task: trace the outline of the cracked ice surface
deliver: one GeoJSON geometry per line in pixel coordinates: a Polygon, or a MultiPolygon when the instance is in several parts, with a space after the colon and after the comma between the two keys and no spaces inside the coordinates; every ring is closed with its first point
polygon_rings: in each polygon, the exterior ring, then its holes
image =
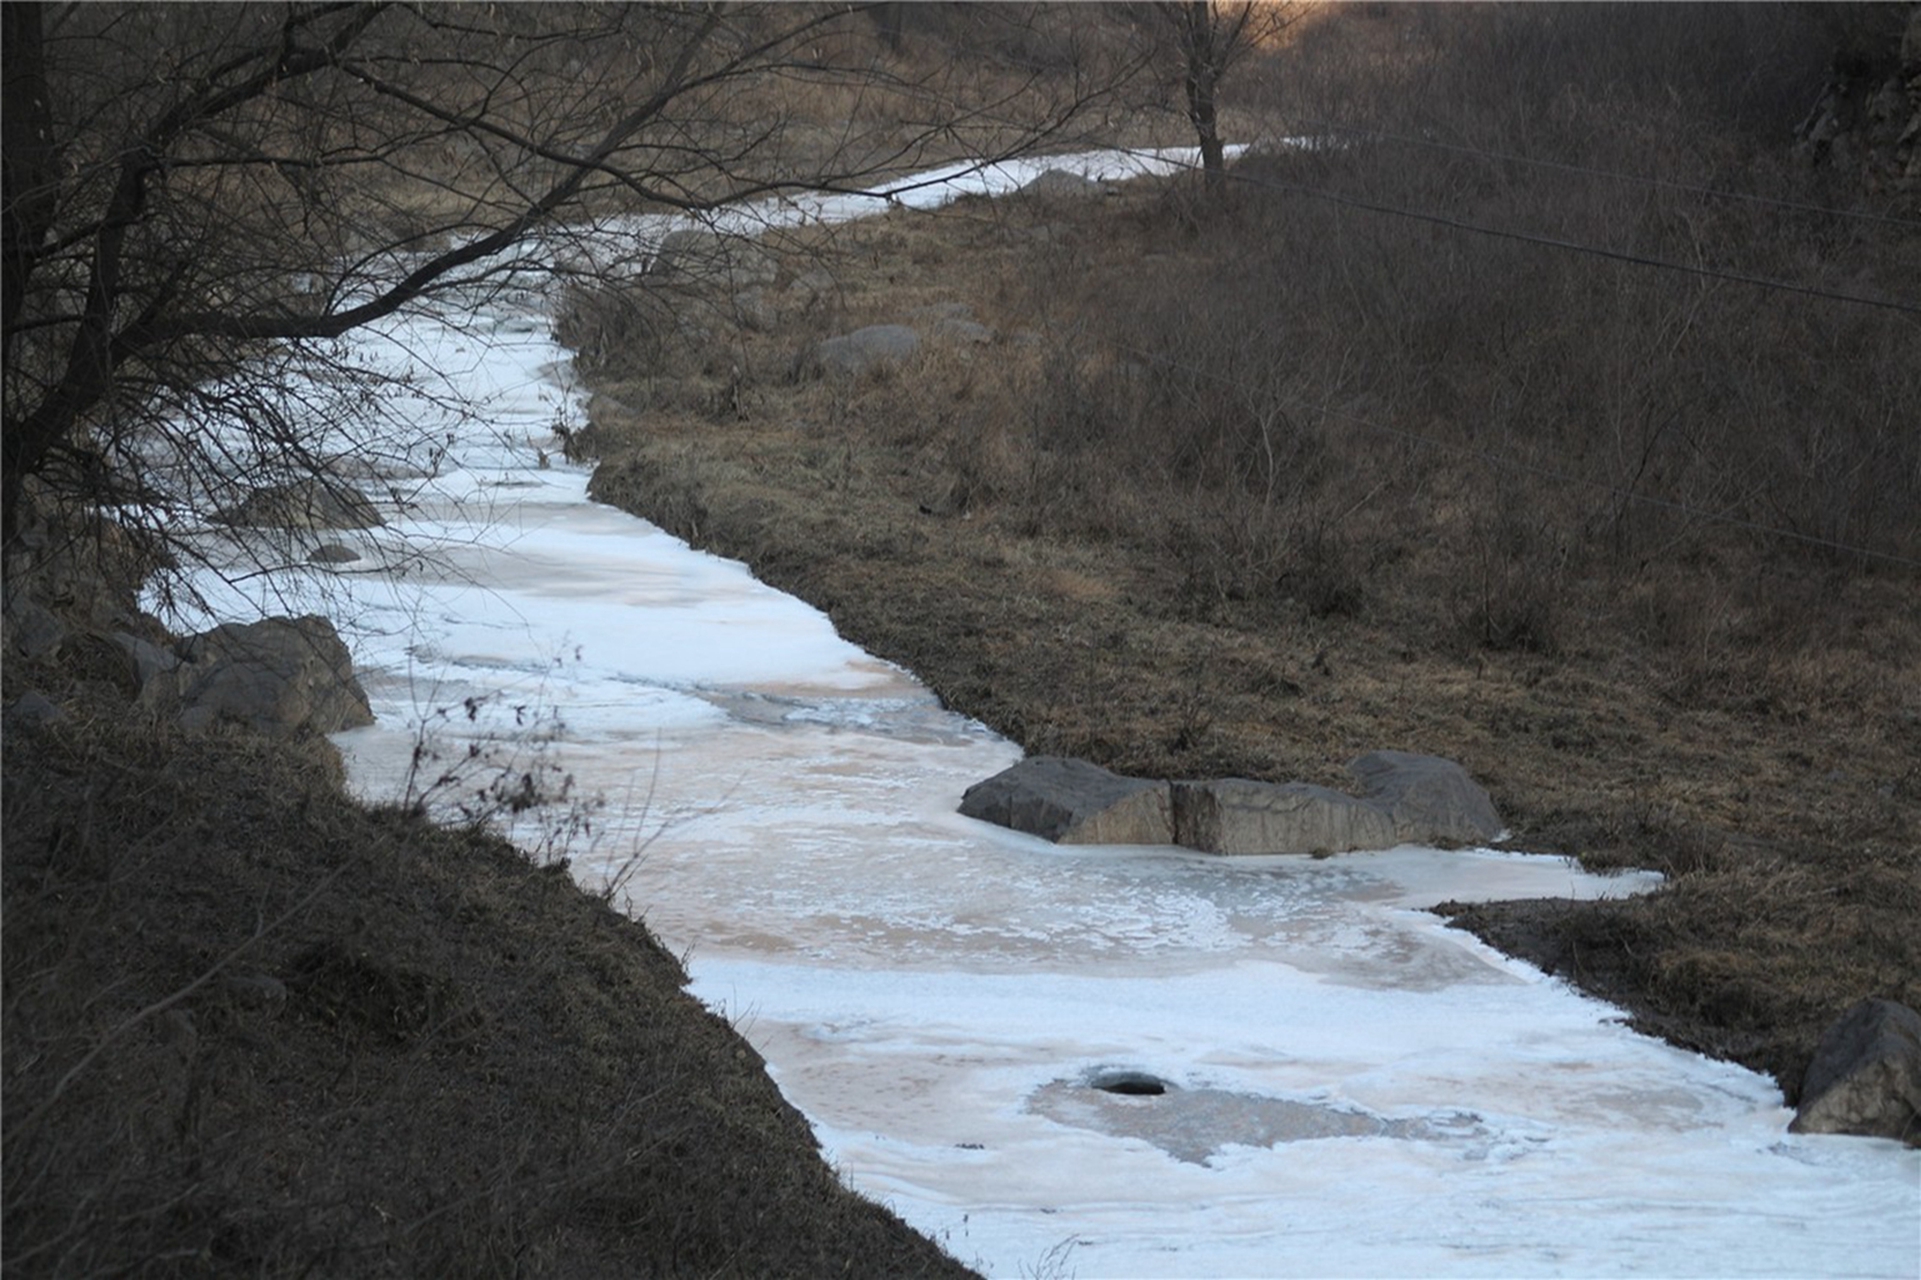
{"type": "MultiPolygon", "coordinates": [[[[641,521],[585,500],[586,471],[559,462],[554,427],[579,415],[563,352],[510,301],[459,330],[416,315],[367,340],[368,360],[440,370],[447,384],[394,391],[384,417],[433,442],[389,528],[339,536],[368,558],[344,569],[301,568],[207,587],[218,616],[322,608],[336,618],[362,669],[380,723],[338,736],[359,790],[394,795],[420,736],[457,759],[468,741],[516,740],[610,802],[572,865],[590,887],[620,877],[625,903],[690,964],[694,990],[752,1040],[847,1180],[992,1275],[1886,1275],[1921,1273],[1921,1154],[1884,1141],[1788,1135],[1780,1095],[1766,1078],[1632,1034],[1617,1014],[1420,911],[1439,900],[1636,893],[1650,878],[1597,879],[1558,859],[1487,850],[1224,860],[1170,849],[1055,846],[957,816],[960,792],[1018,758],[1017,748],[942,708],[910,676],[841,642],[823,615],[641,521]],[[1150,1073],[1170,1086],[1161,1097],[1116,1097],[1088,1086],[1113,1068],[1150,1073]]],[[[533,845],[552,816],[535,812],[516,835],[533,845]]]]}

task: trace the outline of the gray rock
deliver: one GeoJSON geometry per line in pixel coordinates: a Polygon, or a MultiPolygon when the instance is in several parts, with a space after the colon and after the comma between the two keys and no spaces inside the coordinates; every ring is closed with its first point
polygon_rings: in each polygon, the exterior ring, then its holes
{"type": "Polygon", "coordinates": [[[234,526],[314,529],[333,528],[369,528],[384,525],[384,519],[371,502],[360,493],[344,485],[313,478],[256,489],[239,504],[216,513],[215,520],[234,526]]]}
{"type": "Polygon", "coordinates": [[[30,691],[20,697],[6,709],[5,718],[10,726],[34,727],[59,721],[66,717],[64,710],[38,692],[30,691]]]}
{"type": "Polygon", "coordinates": [[[315,564],[342,564],[358,561],[363,558],[359,553],[339,543],[326,543],[315,547],[307,556],[308,562],[315,564]]]}
{"type": "Polygon", "coordinates": [[[306,731],[323,734],[373,723],[368,700],[354,674],[351,657],[329,620],[312,615],[296,619],[272,618],[249,624],[226,624],[188,639],[183,646],[186,662],[151,679],[140,694],[142,703],[175,716],[184,728],[198,731],[223,723],[239,724],[273,736],[290,736],[306,731]]]}
{"type": "Polygon", "coordinates": [[[899,364],[914,354],[920,347],[920,335],[916,329],[904,325],[886,324],[871,326],[815,343],[802,354],[796,363],[796,375],[858,377],[879,369],[899,364]]]}
{"type": "Polygon", "coordinates": [[[992,343],[996,337],[994,331],[987,326],[971,320],[954,318],[945,318],[935,323],[934,328],[935,335],[948,341],[963,344],[983,345],[992,343]]]}
{"type": "Polygon", "coordinates": [[[1362,783],[1362,797],[1389,815],[1400,843],[1464,845],[1485,843],[1496,838],[1505,827],[1486,791],[1474,782],[1461,766],[1444,758],[1397,751],[1374,751],[1354,759],[1347,768],[1362,783]]]}
{"type": "Polygon", "coordinates": [[[779,271],[773,256],[755,241],[738,235],[725,235],[698,227],[672,231],[664,237],[650,269],[653,273],[689,285],[724,287],[735,291],[773,283],[779,271]]]}
{"type": "Polygon", "coordinates": [[[1798,1133],[1831,1133],[1892,1138],[1921,1147],[1921,1014],[1896,1001],[1866,998],[1852,1007],[1823,1034],[1804,1079],[1801,1103],[1789,1130],[1798,1133]]]}
{"type": "Polygon", "coordinates": [[[1051,200],[1069,200],[1097,198],[1105,194],[1106,189],[1100,182],[1063,169],[1051,169],[1044,172],[1020,189],[1021,194],[1051,200]]]}
{"type": "Polygon", "coordinates": [[[9,591],[2,613],[6,647],[10,652],[26,658],[40,657],[58,648],[66,640],[67,628],[46,607],[28,597],[24,591],[9,591]]]}
{"type": "Polygon", "coordinates": [[[1206,852],[1237,855],[1344,852],[1359,849],[1386,849],[1400,842],[1393,821],[1385,811],[1354,797],[1306,783],[1273,784],[1241,779],[1172,783],[1172,795],[1176,842],[1206,852]]]}
{"type": "Polygon", "coordinates": [[[180,658],[174,653],[125,631],[116,631],[110,636],[131,658],[138,687],[142,688],[157,675],[171,671],[180,665],[180,658]]]}
{"type": "Polygon", "coordinates": [[[1161,844],[1173,841],[1168,783],[1121,776],[1082,760],[1057,757],[1031,757],[966,790],[959,810],[962,814],[1062,843],[1161,844]]]}

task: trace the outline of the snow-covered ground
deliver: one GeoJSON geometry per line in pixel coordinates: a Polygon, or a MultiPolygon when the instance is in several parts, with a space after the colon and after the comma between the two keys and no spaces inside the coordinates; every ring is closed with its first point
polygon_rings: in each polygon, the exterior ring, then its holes
{"type": "MultiPolygon", "coordinates": [[[[1420,911],[1439,900],[1638,892],[1647,878],[1595,879],[1560,858],[1408,849],[1327,859],[1220,859],[1168,849],[1054,846],[957,816],[960,792],[1018,758],[1016,747],[941,707],[912,677],[845,644],[820,613],[633,518],[585,499],[586,471],[561,461],[554,431],[580,412],[533,293],[458,329],[415,315],[362,342],[360,358],[417,376],[385,393],[380,431],[399,432],[373,494],[400,490],[414,504],[385,529],[336,536],[367,559],[204,584],[219,615],[323,607],[337,619],[361,667],[380,723],[339,737],[358,789],[379,798],[407,787],[417,742],[456,762],[470,742],[508,742],[605,802],[570,848],[583,883],[618,882],[622,899],[689,963],[695,990],[754,1042],[846,1178],[991,1275],[1921,1275],[1921,1153],[1877,1140],[1788,1136],[1780,1096],[1768,1079],[1631,1034],[1617,1014],[1420,911]],[[1160,1095],[1112,1095],[1093,1086],[1120,1071],[1163,1081],[1160,1095]]],[[[517,835],[531,845],[564,833],[564,810],[524,814],[517,835]]],[[[1047,164],[984,181],[1018,185],[1047,164]]]]}

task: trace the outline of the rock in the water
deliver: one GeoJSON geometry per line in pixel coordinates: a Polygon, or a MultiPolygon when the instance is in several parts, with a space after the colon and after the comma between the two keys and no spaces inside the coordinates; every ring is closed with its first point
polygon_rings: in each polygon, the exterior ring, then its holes
{"type": "Polygon", "coordinates": [[[1305,783],[1272,784],[1242,779],[1172,783],[1176,842],[1204,852],[1240,855],[1303,853],[1335,853],[1361,849],[1387,849],[1399,842],[1394,822],[1381,808],[1342,793],[1305,783]]]}
{"type": "Polygon", "coordinates": [[[369,528],[384,525],[384,519],[370,501],[348,486],[311,478],[288,484],[268,486],[256,490],[240,503],[216,513],[215,520],[237,526],[317,529],[328,528],[369,528]]]}
{"type": "Polygon", "coordinates": [[[1852,1007],[1823,1034],[1804,1079],[1800,1108],[1789,1129],[1798,1133],[1831,1133],[1892,1138],[1921,1147],[1921,1014],[1896,1001],[1866,998],[1852,1007]]]}
{"type": "Polygon", "coordinates": [[[1399,842],[1426,844],[1481,844],[1496,838],[1504,827],[1488,793],[1473,781],[1461,766],[1444,758],[1397,751],[1374,751],[1356,758],[1347,767],[1362,783],[1362,797],[1390,816],[1399,842]]]}
{"type": "Polygon", "coordinates": [[[1173,841],[1168,783],[1128,778],[1081,760],[1057,757],[1031,757],[974,786],[964,793],[960,813],[1062,843],[1160,844],[1173,841]]]}
{"type": "Polygon", "coordinates": [[[337,542],[320,544],[309,552],[307,559],[312,564],[342,564],[358,561],[363,558],[359,553],[337,542]]]}
{"type": "Polygon", "coordinates": [[[157,673],[142,690],[142,702],[174,712],[183,728],[201,730],[225,722],[241,724],[270,735],[289,736],[304,731],[325,734],[374,722],[367,698],[354,673],[351,657],[328,619],[312,615],[296,619],[272,618],[249,624],[226,624],[189,639],[183,647],[186,661],[171,671],[157,673]]]}
{"type": "Polygon", "coordinates": [[[803,353],[796,364],[796,375],[809,376],[836,375],[854,377],[900,363],[914,354],[920,346],[920,333],[907,325],[885,324],[870,326],[815,343],[803,353]]]}

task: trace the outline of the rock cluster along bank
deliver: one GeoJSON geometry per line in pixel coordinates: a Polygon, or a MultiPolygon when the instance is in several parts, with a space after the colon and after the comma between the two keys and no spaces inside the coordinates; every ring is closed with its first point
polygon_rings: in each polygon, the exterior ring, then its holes
{"type": "Polygon", "coordinates": [[[1373,751],[1348,765],[1361,790],[1358,796],[1300,782],[1277,784],[1234,778],[1205,781],[1164,781],[1124,777],[1082,760],[1033,756],[970,788],[962,798],[960,813],[1060,843],[1175,844],[1205,852],[1232,855],[1336,853],[1390,848],[1400,844],[1481,845],[1498,837],[1504,827],[1488,794],[1458,764],[1442,758],[1397,751],[1373,751]]]}

